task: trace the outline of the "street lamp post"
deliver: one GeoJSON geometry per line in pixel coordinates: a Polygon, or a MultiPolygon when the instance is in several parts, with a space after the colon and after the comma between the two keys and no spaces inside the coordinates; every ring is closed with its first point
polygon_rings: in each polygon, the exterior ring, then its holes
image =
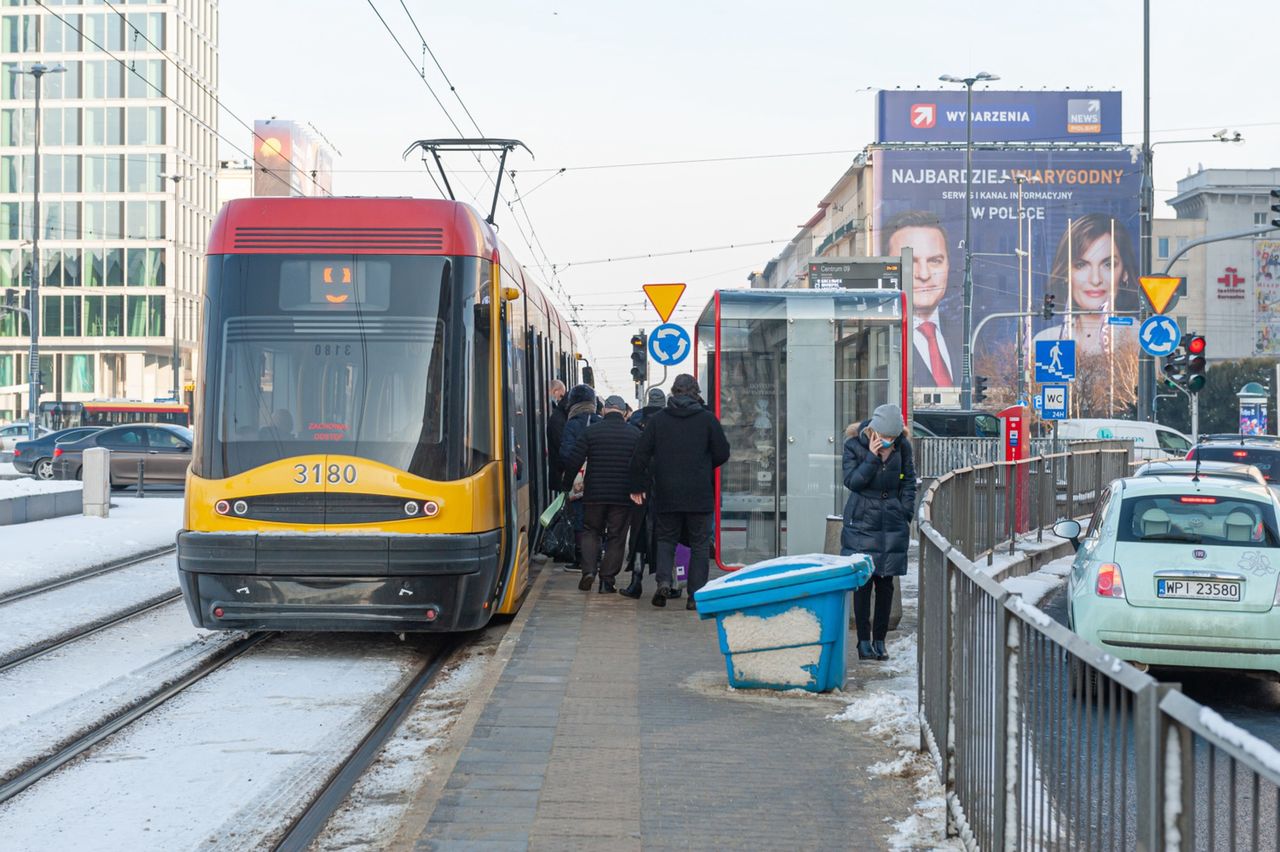
{"type": "Polygon", "coordinates": [[[42,79],[45,74],[65,72],[64,66],[47,66],[39,62],[24,70],[14,62],[8,66],[13,73],[28,74],[34,79],[34,130],[32,232],[32,278],[29,284],[28,320],[30,333],[28,410],[29,438],[34,441],[37,436],[38,406],[40,390],[39,339],[40,305],[39,301],[40,263],[39,239],[41,226],[39,202],[41,175],[40,151],[41,133],[41,101],[42,79]]]}
{"type": "Polygon", "coordinates": [[[174,190],[174,207],[173,258],[169,270],[173,287],[173,310],[171,318],[172,346],[173,398],[175,403],[180,402],[180,370],[181,360],[179,342],[179,328],[178,317],[179,311],[178,278],[177,270],[180,266],[178,234],[179,230],[179,184],[184,178],[180,173],[161,174],[160,178],[172,181],[174,190]]]}
{"type": "Polygon", "coordinates": [[[973,291],[971,238],[972,202],[972,157],[973,145],[972,130],[973,126],[972,97],[974,83],[999,80],[999,76],[984,72],[979,72],[973,76],[963,77],[952,75],[942,75],[939,80],[945,82],[960,83],[966,86],[966,149],[965,236],[964,240],[965,264],[962,295],[963,311],[963,355],[961,397],[961,408],[966,410],[972,408],[972,297],[973,291]]]}

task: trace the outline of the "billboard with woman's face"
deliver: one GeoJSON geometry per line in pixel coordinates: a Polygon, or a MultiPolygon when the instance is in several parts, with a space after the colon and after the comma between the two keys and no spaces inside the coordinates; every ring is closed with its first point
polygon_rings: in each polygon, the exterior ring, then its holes
{"type": "MultiPolygon", "coordinates": [[[[983,362],[1010,362],[1018,330],[1036,339],[1073,339],[1082,358],[1136,355],[1136,325],[1120,325],[1139,305],[1138,265],[1139,201],[1141,162],[1131,149],[1108,146],[1067,148],[1029,144],[1022,148],[974,148],[971,227],[974,328],[989,314],[1034,311],[1030,320],[993,319],[974,342],[974,372],[981,375],[983,362]],[[1057,311],[1052,320],[1039,316],[1047,293],[1054,296],[1057,311]]],[[[874,148],[875,195],[872,243],[884,256],[910,244],[917,264],[909,285],[925,298],[914,299],[914,384],[917,390],[959,385],[963,347],[962,308],[966,190],[964,145],[942,148],[874,148]]]]}

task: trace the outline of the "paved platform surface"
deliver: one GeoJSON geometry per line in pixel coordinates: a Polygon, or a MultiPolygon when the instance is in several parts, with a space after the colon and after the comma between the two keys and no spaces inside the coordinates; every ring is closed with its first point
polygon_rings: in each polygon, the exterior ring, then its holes
{"type": "Polygon", "coordinates": [[[703,622],[678,599],[659,610],[646,596],[639,601],[577,590],[579,575],[548,565],[540,573],[529,601],[509,633],[509,660],[496,659],[488,699],[474,707],[473,727],[461,724],[455,763],[442,759],[437,784],[418,801],[418,826],[403,845],[414,850],[583,849],[885,849],[890,822],[907,817],[915,797],[906,780],[870,777],[865,767],[897,755],[858,726],[827,719],[844,708],[839,698],[785,698],[729,690],[712,620],[703,622]]]}

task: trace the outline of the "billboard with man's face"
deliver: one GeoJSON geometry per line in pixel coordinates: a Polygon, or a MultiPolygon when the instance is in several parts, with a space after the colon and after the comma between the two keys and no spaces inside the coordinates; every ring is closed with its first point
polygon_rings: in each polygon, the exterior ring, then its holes
{"type": "MultiPolygon", "coordinates": [[[[971,228],[974,329],[991,314],[1035,311],[1034,319],[992,319],[974,341],[974,374],[990,376],[992,387],[1009,386],[1015,378],[1015,345],[1019,328],[1033,339],[1074,340],[1082,360],[1136,356],[1136,325],[1118,325],[1138,307],[1138,215],[1141,163],[1131,150],[1112,146],[1071,149],[1028,145],[1022,148],[974,148],[973,157],[971,228]],[[1046,293],[1055,296],[1056,314],[1049,322],[1039,317],[1046,293]]],[[[875,189],[872,242],[877,255],[897,255],[905,245],[913,249],[914,268],[902,274],[913,294],[913,385],[946,404],[957,401],[963,366],[962,288],[965,262],[965,147],[950,145],[944,148],[877,148],[873,150],[875,189]]],[[[1018,110],[1019,97],[1034,95],[1035,117],[1050,113],[1045,95],[1062,98],[1061,122],[1072,117],[1065,102],[1077,93],[1000,93],[1005,112],[1022,119],[1033,113],[1018,110]]],[[[1016,123],[1007,135],[1015,141],[1026,137],[1016,123]]],[[[882,111],[901,99],[881,99],[882,111]]],[[[914,92],[908,100],[940,94],[914,92]]],[[[882,115],[880,128],[895,126],[882,115]]],[[[1114,104],[1118,124],[1118,94],[1114,104]]]]}

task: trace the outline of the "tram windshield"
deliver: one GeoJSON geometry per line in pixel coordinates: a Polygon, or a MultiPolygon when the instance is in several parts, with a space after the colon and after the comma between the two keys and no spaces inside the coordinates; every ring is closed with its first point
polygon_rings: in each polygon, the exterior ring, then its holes
{"type": "Polygon", "coordinates": [[[213,479],[231,476],[281,458],[314,454],[340,454],[367,458],[440,482],[470,476],[492,458],[489,369],[488,263],[477,259],[430,256],[331,256],[231,255],[210,258],[207,417],[202,419],[199,462],[213,479]]]}

